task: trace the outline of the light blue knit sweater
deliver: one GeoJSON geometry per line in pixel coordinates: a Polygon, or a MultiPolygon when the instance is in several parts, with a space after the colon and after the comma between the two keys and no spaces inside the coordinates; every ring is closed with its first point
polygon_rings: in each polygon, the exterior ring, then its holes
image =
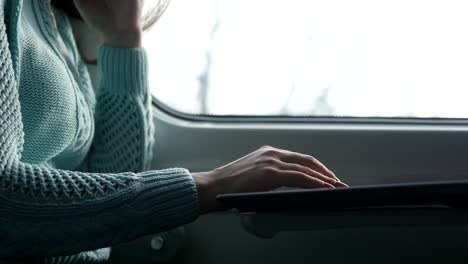
{"type": "Polygon", "coordinates": [[[50,261],[65,263],[89,263],[106,261],[109,253],[108,249],[96,250],[118,243],[185,224],[195,219],[199,213],[197,193],[192,177],[186,169],[139,172],[148,169],[152,145],[151,100],[147,84],[147,59],[144,49],[121,49],[104,46],[100,48],[98,60],[101,77],[100,88],[95,96],[85,65],[81,61],[66,17],[57,11],[52,11],[48,0],[0,0],[0,248],[0,263],[7,260],[50,261]]]}

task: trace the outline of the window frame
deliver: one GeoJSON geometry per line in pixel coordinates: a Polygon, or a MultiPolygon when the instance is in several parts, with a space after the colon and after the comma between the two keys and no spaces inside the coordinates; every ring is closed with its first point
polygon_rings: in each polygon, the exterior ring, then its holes
{"type": "Polygon", "coordinates": [[[256,123],[287,124],[308,124],[312,123],[317,124],[334,124],[379,125],[425,125],[444,126],[448,125],[461,126],[468,126],[468,118],[423,118],[383,117],[338,117],[316,116],[271,116],[259,115],[255,116],[243,115],[201,115],[185,113],[177,110],[169,106],[158,99],[152,93],[152,105],[161,111],[171,116],[181,120],[193,122],[203,122],[226,123],[236,124],[249,123],[249,124],[256,123]]]}

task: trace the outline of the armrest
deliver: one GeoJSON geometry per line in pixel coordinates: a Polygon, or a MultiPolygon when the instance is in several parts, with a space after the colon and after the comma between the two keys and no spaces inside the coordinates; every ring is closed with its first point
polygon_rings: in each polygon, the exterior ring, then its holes
{"type": "Polygon", "coordinates": [[[260,237],[269,238],[280,232],[287,231],[323,230],[328,229],[384,226],[433,225],[437,226],[450,225],[468,225],[468,181],[459,181],[457,182],[442,182],[356,187],[345,189],[321,190],[301,190],[219,195],[218,200],[227,208],[235,208],[240,212],[242,224],[247,231],[260,237]]]}

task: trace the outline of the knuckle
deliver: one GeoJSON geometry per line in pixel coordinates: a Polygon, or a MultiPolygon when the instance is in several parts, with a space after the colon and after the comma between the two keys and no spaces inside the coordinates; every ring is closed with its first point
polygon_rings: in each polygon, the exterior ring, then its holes
{"type": "Polygon", "coordinates": [[[325,167],[325,171],[329,174],[333,176],[335,176],[335,173],[332,171],[326,168],[325,167]]]}
{"type": "Polygon", "coordinates": [[[272,149],[274,148],[268,145],[263,145],[259,150],[263,151],[267,151],[271,149],[272,149]]]}
{"type": "Polygon", "coordinates": [[[317,159],[312,156],[307,156],[307,159],[311,162],[315,164],[320,164],[320,163],[317,159]]]}
{"type": "Polygon", "coordinates": [[[263,155],[268,157],[272,157],[276,156],[280,154],[280,151],[278,149],[272,148],[268,148],[263,151],[263,155]]]}
{"type": "Polygon", "coordinates": [[[312,165],[313,163],[313,165],[323,169],[328,172],[330,172],[319,160],[311,156],[308,156],[307,158],[312,165]]]}

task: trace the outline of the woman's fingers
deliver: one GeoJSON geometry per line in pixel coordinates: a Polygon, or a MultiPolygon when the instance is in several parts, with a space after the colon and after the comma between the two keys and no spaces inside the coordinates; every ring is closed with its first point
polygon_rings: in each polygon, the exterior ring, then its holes
{"type": "Polygon", "coordinates": [[[303,166],[298,164],[294,164],[290,163],[280,162],[280,164],[278,165],[281,170],[290,171],[295,171],[300,172],[306,174],[311,177],[316,178],[322,181],[332,185],[335,187],[348,187],[347,185],[341,182],[336,179],[329,176],[324,175],[319,172],[313,170],[308,167],[303,166]]]}
{"type": "Polygon", "coordinates": [[[286,171],[280,170],[274,176],[280,181],[282,182],[281,186],[287,187],[300,188],[321,188],[334,189],[335,187],[331,184],[314,177],[309,176],[309,175],[298,171],[290,170],[292,171],[284,170],[286,171]]]}
{"type": "MultiPolygon", "coordinates": [[[[324,165],[312,156],[289,151],[275,148],[267,146],[265,146],[260,149],[263,151],[263,155],[266,156],[266,160],[277,160],[284,163],[299,165],[305,167],[298,170],[308,174],[314,176],[318,173],[317,177],[323,176],[333,180],[332,182],[336,181],[341,182],[338,177],[324,165]],[[308,168],[308,170],[304,169],[308,168]]],[[[345,184],[337,184],[341,187],[349,187],[345,184]]],[[[297,165],[294,169],[298,169],[297,165]]]]}
{"type": "Polygon", "coordinates": [[[337,176],[324,165],[319,161],[313,157],[309,155],[306,155],[293,152],[285,151],[285,153],[278,158],[284,162],[285,162],[293,164],[298,164],[311,169],[320,173],[325,176],[336,179],[338,181],[340,181],[337,176]]]}

